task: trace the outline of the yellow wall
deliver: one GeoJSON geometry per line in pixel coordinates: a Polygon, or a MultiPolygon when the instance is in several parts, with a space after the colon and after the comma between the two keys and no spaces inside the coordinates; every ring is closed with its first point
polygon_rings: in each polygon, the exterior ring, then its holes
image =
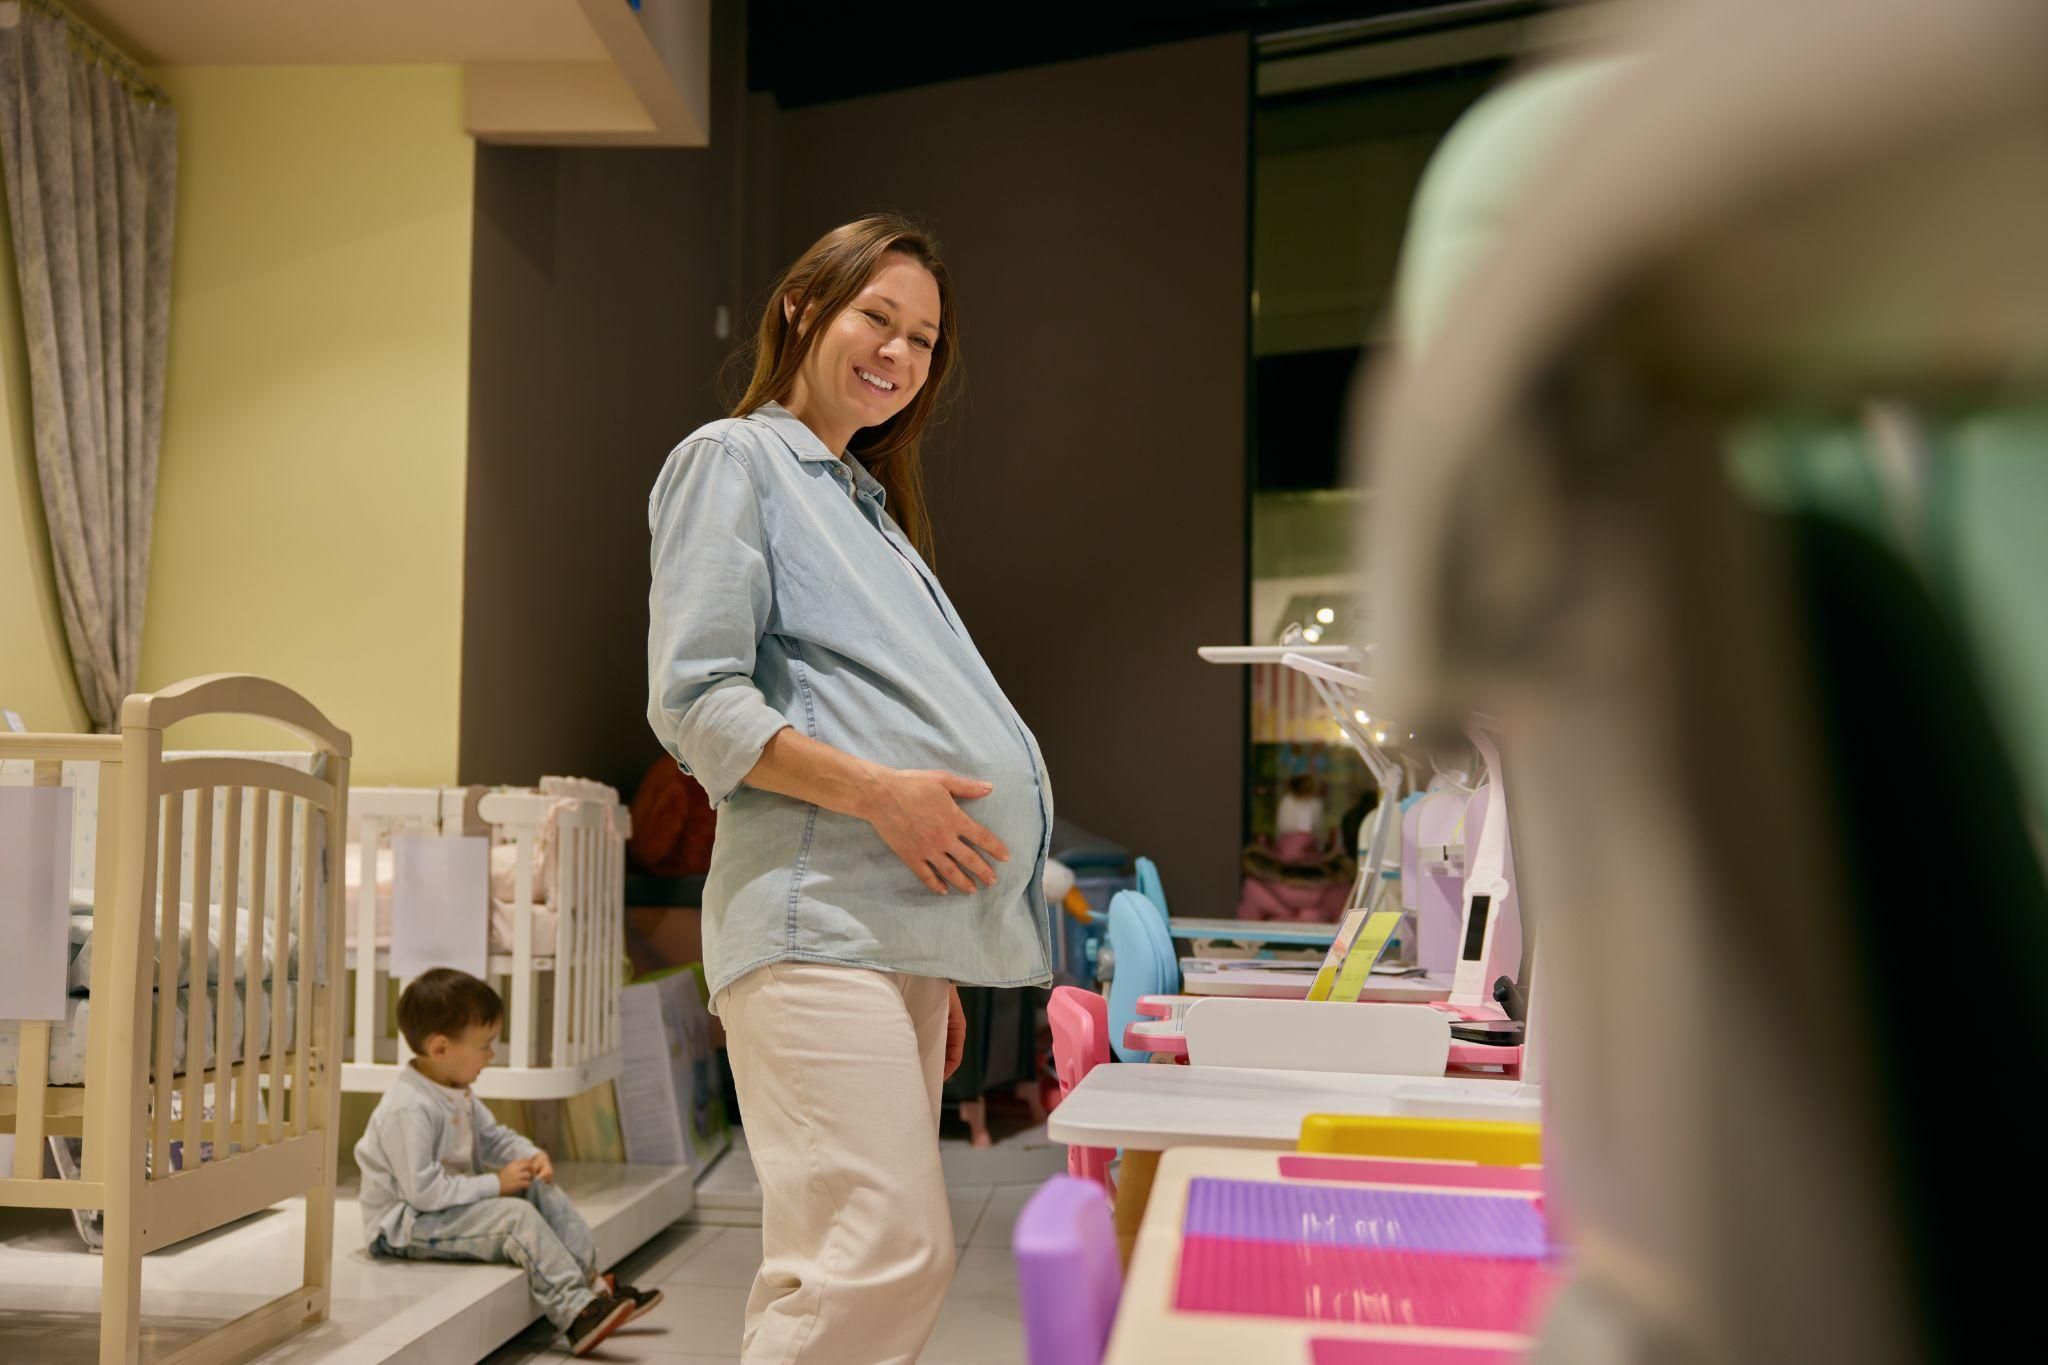
{"type": "Polygon", "coordinates": [[[10,222],[0,210],[0,706],[19,712],[30,730],[58,732],[86,730],[88,723],[71,671],[48,549],[31,434],[31,405],[10,222]]]}
{"type": "MultiPolygon", "coordinates": [[[[166,412],[141,680],[145,690],[200,673],[248,670],[300,690],[356,739],[355,779],[363,783],[447,783],[456,777],[466,456],[473,147],[462,128],[460,70],[451,67],[175,68],[152,72],[180,113],[180,157],[166,412]]],[[[194,723],[172,737],[179,747],[257,740],[264,732],[194,723]]]]}

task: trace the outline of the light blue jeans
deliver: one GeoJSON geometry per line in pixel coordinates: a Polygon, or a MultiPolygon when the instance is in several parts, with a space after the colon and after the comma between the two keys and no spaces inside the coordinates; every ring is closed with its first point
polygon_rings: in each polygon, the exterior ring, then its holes
{"type": "Polygon", "coordinates": [[[594,1297],[591,1286],[596,1270],[596,1252],[591,1232],[566,1195],[554,1183],[535,1180],[521,1196],[500,1196],[445,1210],[417,1214],[408,1246],[393,1249],[379,1237],[377,1251],[408,1259],[510,1262],[525,1268],[531,1292],[551,1322],[565,1330],[594,1297]]]}

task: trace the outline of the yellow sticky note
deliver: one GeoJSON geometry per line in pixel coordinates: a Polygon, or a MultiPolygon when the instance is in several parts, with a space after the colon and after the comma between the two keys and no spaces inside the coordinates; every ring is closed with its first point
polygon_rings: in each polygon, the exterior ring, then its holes
{"type": "Polygon", "coordinates": [[[1352,945],[1367,922],[1370,913],[1364,909],[1355,909],[1347,912],[1306,997],[1309,1001],[1320,1001],[1329,999],[1340,969],[1352,945]]]}
{"type": "Polygon", "coordinates": [[[1329,999],[1341,1002],[1356,1002],[1372,970],[1402,918],[1402,912],[1389,910],[1372,914],[1348,953],[1329,999]]]}

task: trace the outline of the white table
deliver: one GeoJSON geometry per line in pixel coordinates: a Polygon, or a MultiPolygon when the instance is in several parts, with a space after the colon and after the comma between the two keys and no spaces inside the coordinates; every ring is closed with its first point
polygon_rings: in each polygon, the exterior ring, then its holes
{"type": "MultiPolygon", "coordinates": [[[[1314,970],[1281,970],[1250,968],[1217,968],[1197,958],[1182,959],[1182,994],[1291,999],[1305,999],[1315,976],[1314,970]]],[[[1449,999],[1450,982],[1430,976],[1406,977],[1373,975],[1358,996],[1362,1001],[1400,1003],[1429,1003],[1449,999]]]]}
{"type": "Polygon", "coordinates": [[[1303,1120],[1311,1114],[1332,1113],[1541,1122],[1536,1087],[1504,1079],[1413,1077],[1232,1068],[1110,1063],[1095,1066],[1048,1117],[1049,1138],[1071,1146],[1123,1149],[1113,1217],[1124,1261],[1128,1265],[1163,1150],[1187,1146],[1295,1149],[1303,1120]]]}
{"type": "Polygon", "coordinates": [[[1294,1149],[1303,1119],[1312,1114],[1331,1113],[1541,1122],[1537,1088],[1506,1079],[1417,1077],[1163,1065],[1098,1064],[1048,1117],[1049,1138],[1070,1145],[1157,1151],[1190,1145],[1294,1149]]]}

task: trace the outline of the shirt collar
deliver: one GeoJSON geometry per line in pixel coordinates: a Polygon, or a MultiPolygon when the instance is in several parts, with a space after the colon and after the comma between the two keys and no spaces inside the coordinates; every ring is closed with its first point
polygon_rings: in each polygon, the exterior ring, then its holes
{"type": "MultiPolygon", "coordinates": [[[[778,402],[770,400],[749,415],[769,426],[800,460],[808,462],[839,462],[842,457],[831,452],[813,430],[778,402]]],[[[842,460],[851,474],[857,491],[874,499],[878,505],[886,506],[886,490],[865,468],[850,452],[842,460]]]]}
{"type": "Polygon", "coordinates": [[[429,1077],[408,1062],[403,1069],[404,1074],[411,1077],[416,1084],[428,1093],[440,1096],[452,1103],[458,1102],[471,1094],[469,1088],[457,1089],[443,1085],[429,1077]]]}

